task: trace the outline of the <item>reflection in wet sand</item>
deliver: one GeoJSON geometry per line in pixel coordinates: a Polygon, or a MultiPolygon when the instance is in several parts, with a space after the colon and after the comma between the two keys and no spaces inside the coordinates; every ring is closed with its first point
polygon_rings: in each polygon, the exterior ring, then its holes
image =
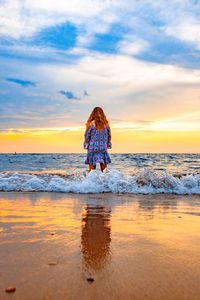
{"type": "Polygon", "coordinates": [[[148,195],[123,195],[115,194],[83,195],[52,193],[4,193],[0,194],[0,235],[1,239],[0,260],[1,279],[0,284],[0,299],[39,300],[69,299],[82,300],[148,299],[153,300],[199,300],[200,290],[199,280],[200,274],[199,262],[200,258],[200,196],[148,195]],[[5,289],[10,286],[17,287],[14,295],[5,294],[5,289]],[[94,282],[87,282],[88,277],[94,277],[94,282]]]}
{"type": "Polygon", "coordinates": [[[98,271],[103,268],[108,260],[110,253],[110,244],[111,240],[110,233],[111,233],[110,218],[111,209],[109,207],[98,205],[86,205],[83,207],[82,220],[82,230],[81,239],[83,259],[83,265],[87,271],[98,271]]]}

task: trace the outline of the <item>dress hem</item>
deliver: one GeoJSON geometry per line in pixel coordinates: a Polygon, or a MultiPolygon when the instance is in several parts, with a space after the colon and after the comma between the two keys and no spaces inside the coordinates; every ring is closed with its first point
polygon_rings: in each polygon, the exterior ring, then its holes
{"type": "Polygon", "coordinates": [[[111,160],[109,154],[106,152],[88,152],[85,162],[85,164],[92,165],[96,165],[98,163],[103,163],[105,165],[109,164],[110,162],[111,164],[111,160]]]}

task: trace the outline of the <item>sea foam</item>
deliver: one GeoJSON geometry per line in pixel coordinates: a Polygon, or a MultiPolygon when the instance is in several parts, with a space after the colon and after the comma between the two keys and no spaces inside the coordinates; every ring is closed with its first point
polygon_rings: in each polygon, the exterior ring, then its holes
{"type": "Polygon", "coordinates": [[[107,170],[103,173],[99,170],[93,170],[89,173],[81,173],[77,172],[72,175],[66,175],[44,174],[24,173],[16,172],[12,173],[8,172],[0,173],[0,191],[38,191],[47,192],[80,193],[101,193],[105,192],[118,193],[149,194],[161,193],[184,194],[200,194],[200,174],[181,175],[177,177],[167,172],[159,171],[155,171],[145,168],[132,175],[128,175],[114,169],[107,170]]]}

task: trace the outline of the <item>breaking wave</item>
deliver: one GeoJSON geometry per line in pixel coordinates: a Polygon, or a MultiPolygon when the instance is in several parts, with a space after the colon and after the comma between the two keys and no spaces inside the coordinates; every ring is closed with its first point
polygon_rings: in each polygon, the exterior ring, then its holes
{"type": "Polygon", "coordinates": [[[143,169],[132,175],[128,175],[114,169],[110,169],[103,173],[98,170],[94,170],[89,173],[85,172],[80,173],[68,174],[36,173],[4,172],[0,174],[0,191],[31,191],[52,192],[75,193],[101,193],[105,192],[118,193],[149,194],[161,193],[184,194],[200,194],[200,174],[195,174],[175,176],[167,172],[159,171],[154,171],[150,169],[143,169]]]}

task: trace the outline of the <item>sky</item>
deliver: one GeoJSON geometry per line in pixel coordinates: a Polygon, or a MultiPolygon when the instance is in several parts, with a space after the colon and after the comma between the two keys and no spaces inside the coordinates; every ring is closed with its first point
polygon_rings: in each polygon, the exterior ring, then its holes
{"type": "Polygon", "coordinates": [[[0,0],[0,152],[83,152],[83,138],[87,117],[95,106],[102,106],[109,120],[112,132],[112,152],[200,152],[200,1],[194,0],[151,1],[147,0],[56,0],[0,0]]]}

